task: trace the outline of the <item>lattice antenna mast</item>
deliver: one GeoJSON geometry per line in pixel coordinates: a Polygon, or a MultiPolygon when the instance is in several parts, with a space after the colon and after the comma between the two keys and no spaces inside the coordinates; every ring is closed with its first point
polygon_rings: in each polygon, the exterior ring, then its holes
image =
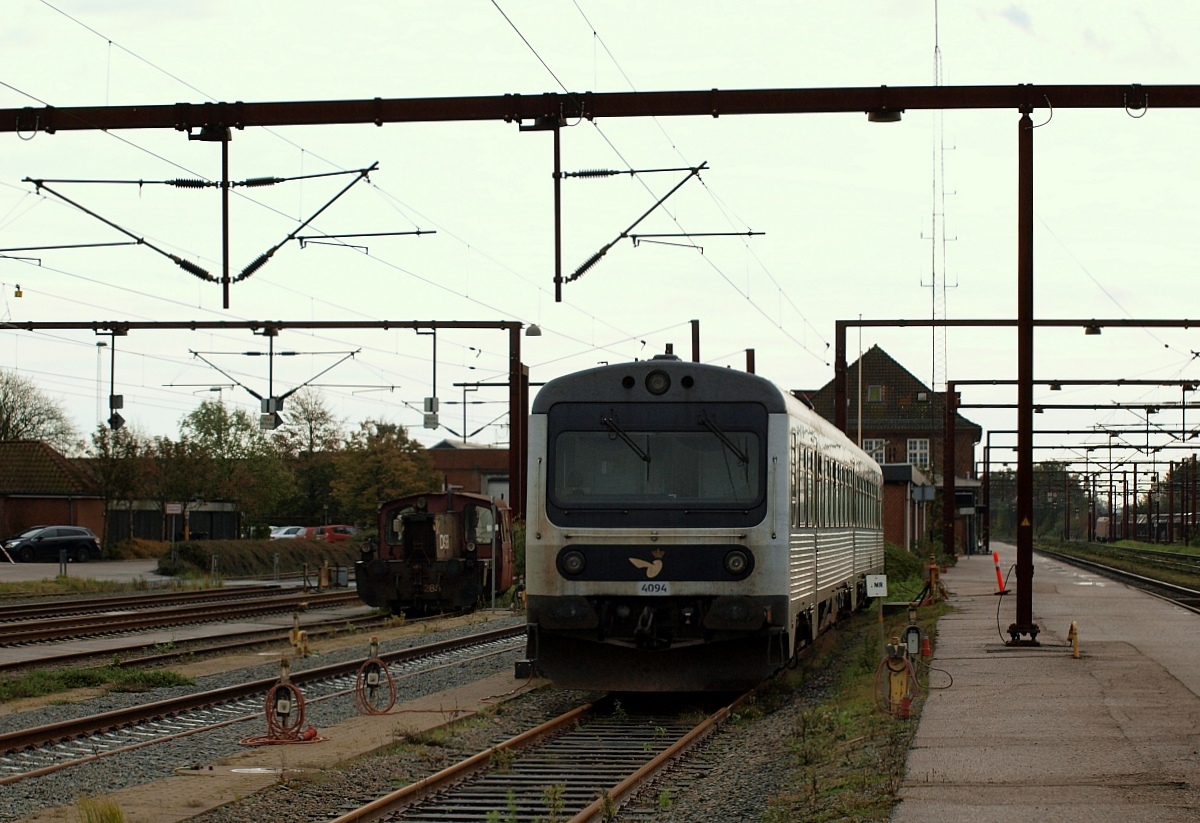
{"type": "MultiPolygon", "coordinates": [[[[930,242],[930,282],[921,284],[931,290],[931,317],[935,322],[947,318],[946,291],[953,286],[947,283],[946,260],[947,243],[953,238],[947,238],[946,229],[945,151],[943,110],[934,110],[934,122],[931,165],[931,233],[927,238],[930,242]]],[[[934,324],[931,328],[931,386],[934,391],[944,391],[947,371],[947,327],[934,324]]],[[[934,6],[934,86],[942,86],[944,80],[939,38],[938,9],[936,0],[934,6]]]]}

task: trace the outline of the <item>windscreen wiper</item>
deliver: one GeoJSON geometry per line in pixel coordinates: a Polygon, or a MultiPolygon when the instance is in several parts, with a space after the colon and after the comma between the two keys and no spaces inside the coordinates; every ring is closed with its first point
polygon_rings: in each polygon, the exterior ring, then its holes
{"type": "Polygon", "coordinates": [[[738,459],[740,465],[748,465],[749,461],[749,457],[721,430],[717,424],[705,416],[698,422],[704,427],[714,434],[728,450],[732,452],[738,459]]]}
{"type": "Polygon", "coordinates": [[[613,417],[609,416],[601,416],[600,423],[625,442],[642,460],[648,464],[652,461],[650,455],[634,442],[619,426],[613,417]]]}

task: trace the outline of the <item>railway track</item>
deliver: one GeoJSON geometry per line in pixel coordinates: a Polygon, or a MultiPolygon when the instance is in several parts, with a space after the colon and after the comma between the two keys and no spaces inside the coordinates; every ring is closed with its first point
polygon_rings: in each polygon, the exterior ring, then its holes
{"type": "MultiPolygon", "coordinates": [[[[0,673],[35,668],[51,667],[102,659],[103,664],[124,667],[140,667],[172,662],[181,658],[238,651],[266,644],[290,641],[290,632],[277,629],[256,629],[242,632],[229,632],[222,635],[224,642],[212,642],[212,638],[177,639],[167,648],[158,640],[132,641],[115,648],[74,650],[65,652],[49,651],[33,661],[27,660],[0,661],[0,673]]],[[[303,624],[302,628],[310,640],[341,634],[351,627],[362,630],[386,626],[389,620],[387,616],[372,614],[352,617],[343,617],[303,624]]],[[[407,620],[408,624],[415,623],[423,619],[407,620]]]]}
{"type": "Polygon", "coordinates": [[[478,753],[446,769],[338,817],[333,823],[356,823],[373,820],[452,823],[487,820],[490,813],[512,823],[554,820],[577,822],[610,820],[645,784],[728,718],[749,695],[745,695],[695,724],[679,714],[628,715],[610,700],[605,709],[596,704],[583,705],[539,726],[478,753]]]}
{"type": "Polygon", "coordinates": [[[261,597],[266,595],[287,593],[296,589],[285,589],[277,585],[260,585],[186,591],[180,591],[79,598],[59,598],[52,602],[6,604],[0,605],[0,623],[17,622],[43,618],[106,614],[116,611],[129,611],[156,607],[241,600],[261,597]]]}
{"type": "MultiPolygon", "coordinates": [[[[265,696],[279,679],[269,678],[124,709],[27,729],[0,735],[0,785],[11,784],[123,752],[214,729],[237,722],[263,717],[265,696]]],[[[497,654],[510,653],[524,641],[524,626],[490,631],[379,655],[395,680],[419,676],[444,666],[451,666],[497,654]]],[[[302,689],[306,703],[353,695],[363,658],[291,674],[291,683],[302,689]]]]}
{"type": "Polygon", "coordinates": [[[1200,614],[1200,591],[1139,574],[1059,551],[1036,549],[1038,553],[1066,563],[1089,569],[1107,577],[1127,584],[1170,601],[1184,608],[1200,614]]]}
{"type": "Polygon", "coordinates": [[[206,623],[302,609],[306,610],[361,603],[354,591],[314,593],[278,591],[270,596],[250,600],[166,606],[135,611],[98,614],[81,614],[58,618],[41,618],[4,623],[0,638],[0,645],[7,646],[104,635],[189,624],[206,623]]]}
{"type": "Polygon", "coordinates": [[[1138,549],[1105,545],[1098,553],[1108,556],[1130,560],[1159,568],[1191,574],[1200,574],[1200,555],[1194,555],[1185,553],[1146,549],[1138,549]]]}

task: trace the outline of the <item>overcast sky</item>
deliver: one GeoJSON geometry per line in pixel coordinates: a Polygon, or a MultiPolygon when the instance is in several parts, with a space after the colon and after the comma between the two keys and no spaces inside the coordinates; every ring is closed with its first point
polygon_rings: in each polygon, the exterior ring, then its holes
{"type": "MultiPolygon", "coordinates": [[[[836,319],[930,318],[941,281],[950,318],[1015,318],[1017,111],[906,113],[901,123],[870,124],[863,114],[631,119],[576,123],[562,131],[563,169],[708,167],[637,228],[644,233],[763,232],[762,236],[706,237],[660,244],[620,242],[554,303],[551,137],[499,122],[257,129],[234,132],[229,158],[234,181],[380,167],[338,199],[313,225],[326,234],[430,230],[437,234],[346,240],[367,248],[289,242],[255,275],[233,287],[231,309],[222,309],[220,286],[202,282],[144,246],[15,253],[0,261],[0,320],[156,320],[273,319],[514,320],[541,325],[545,335],[522,340],[534,383],[595,364],[649,357],[669,344],[690,357],[690,319],[700,320],[702,360],[743,369],[746,349],[755,349],[758,372],[787,388],[816,388],[831,380],[836,319]]],[[[160,2],[156,0],[7,0],[0,36],[0,108],[480,95],[889,85],[1200,83],[1200,8],[1177,2],[941,3],[936,24],[933,2],[629,2],[578,0],[160,2]]],[[[1153,107],[1145,111],[1035,111],[1035,269],[1038,318],[1195,317],[1200,114],[1153,107]]],[[[123,241],[127,236],[24,181],[219,179],[220,145],[187,140],[182,132],[0,134],[0,248],[123,241]]],[[[421,429],[421,400],[433,393],[432,338],[405,331],[279,335],[274,366],[275,395],[315,377],[333,410],[352,424],[368,417],[399,422],[428,445],[451,433],[421,429]]],[[[247,333],[181,334],[142,331],[117,340],[116,392],[125,396],[124,418],[148,434],[176,434],[179,419],[203,399],[217,396],[257,413],[257,400],[220,372],[266,396],[267,378],[266,340],[247,333]]],[[[135,235],[214,273],[221,267],[219,194],[211,189],[64,182],[51,187],[135,235]]],[[[1073,330],[1038,330],[1037,378],[1200,378],[1194,331],[1106,331],[1099,338],[1073,330]]],[[[85,434],[107,415],[109,364],[92,334],[0,331],[0,367],[24,373],[63,402],[85,434]]],[[[564,271],[569,273],[616,236],[686,175],[669,173],[564,181],[564,271]]],[[[870,329],[860,345],[880,345],[925,382],[1016,377],[1015,333],[1010,330],[949,330],[941,373],[928,329],[870,329]]],[[[230,222],[234,273],[280,241],[354,179],[338,175],[235,191],[230,222]]],[[[463,429],[463,382],[504,382],[508,341],[504,333],[442,331],[437,340],[437,387],[444,425],[463,429]]],[[[483,443],[508,442],[505,390],[467,392],[466,430],[483,443]]],[[[1035,393],[1045,403],[1179,402],[1179,390],[1103,388],[1049,393],[1035,393]]],[[[1037,426],[1143,425],[1145,414],[1110,410],[1046,413],[1037,426]]],[[[990,429],[1015,429],[1013,411],[972,409],[965,414],[990,429]]],[[[1013,403],[1015,389],[964,390],[963,403],[1013,403]]],[[[1178,426],[1179,412],[1153,416],[1156,425],[1178,426]]]]}

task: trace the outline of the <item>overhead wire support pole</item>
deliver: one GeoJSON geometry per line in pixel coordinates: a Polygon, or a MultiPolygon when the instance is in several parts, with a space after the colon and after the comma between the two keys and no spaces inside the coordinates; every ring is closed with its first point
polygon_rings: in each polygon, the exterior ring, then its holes
{"type": "Polygon", "coordinates": [[[223,308],[228,309],[230,305],[230,262],[229,197],[230,186],[229,175],[229,149],[230,135],[229,130],[225,128],[221,143],[222,176],[221,182],[222,228],[222,275],[221,279],[222,289],[223,308]]]}
{"type": "Polygon", "coordinates": [[[1017,580],[1016,619],[1009,627],[1010,645],[1038,645],[1039,626],[1033,622],[1032,586],[1034,573],[1033,552],[1033,455],[1034,307],[1034,252],[1033,248],[1034,194],[1034,128],[1031,116],[1032,105],[1022,105],[1018,126],[1017,313],[1018,318],[1017,363],[1018,395],[1017,424],[1017,475],[1016,526],[1017,548],[1016,576],[1017,580]]]}
{"type": "Polygon", "coordinates": [[[555,295],[555,302],[562,302],[562,261],[561,200],[561,122],[555,121],[553,132],[554,217],[555,233],[555,273],[554,277],[555,295]]]}

